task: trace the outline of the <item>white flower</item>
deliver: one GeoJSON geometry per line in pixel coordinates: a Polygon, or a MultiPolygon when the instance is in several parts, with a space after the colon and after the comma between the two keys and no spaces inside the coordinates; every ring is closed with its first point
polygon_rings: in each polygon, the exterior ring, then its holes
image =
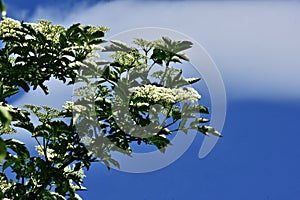
{"type": "Polygon", "coordinates": [[[39,155],[46,157],[49,159],[50,162],[53,158],[58,156],[55,152],[54,154],[54,150],[49,148],[46,149],[46,156],[45,154],[44,147],[40,145],[39,145],[34,148],[38,151],[39,155]]]}
{"type": "Polygon", "coordinates": [[[180,102],[182,101],[186,101],[188,100],[192,102],[199,100],[201,97],[199,93],[194,89],[190,87],[184,87],[186,88],[182,88],[174,89],[174,90],[176,94],[176,101],[180,102]]]}
{"type": "Polygon", "coordinates": [[[140,86],[131,88],[130,91],[133,92],[133,99],[138,98],[144,98],[151,102],[158,103],[172,103],[185,101],[189,101],[193,102],[199,100],[201,97],[198,92],[194,89],[189,87],[183,88],[172,88],[174,89],[169,88],[161,87],[154,85],[143,85],[145,86],[140,86]]]}
{"type": "Polygon", "coordinates": [[[12,36],[16,36],[17,35],[17,31],[14,29],[18,28],[21,28],[21,25],[19,21],[11,19],[12,18],[4,18],[0,23],[0,35],[2,35],[4,37],[12,36]]]}

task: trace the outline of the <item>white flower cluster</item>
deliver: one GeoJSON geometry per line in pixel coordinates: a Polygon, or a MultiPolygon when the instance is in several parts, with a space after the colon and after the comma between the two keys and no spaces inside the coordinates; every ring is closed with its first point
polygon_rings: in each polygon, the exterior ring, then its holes
{"type": "Polygon", "coordinates": [[[11,19],[12,18],[4,18],[0,23],[0,33],[1,37],[15,36],[17,33],[16,28],[21,28],[21,25],[19,21],[11,19]]]}
{"type": "Polygon", "coordinates": [[[143,85],[145,86],[134,87],[129,90],[134,93],[133,94],[133,99],[138,98],[144,98],[148,100],[146,101],[150,101],[156,103],[173,103],[185,101],[189,101],[193,102],[199,100],[201,97],[198,92],[194,89],[189,87],[181,88],[169,88],[161,87],[154,85],[143,85]]]}
{"type": "Polygon", "coordinates": [[[66,100],[65,105],[61,106],[66,109],[70,109],[71,110],[73,108],[74,104],[75,103],[71,101],[67,101],[66,100]]]}
{"type": "Polygon", "coordinates": [[[39,155],[46,157],[47,156],[47,157],[50,161],[55,157],[57,157],[57,155],[58,154],[54,153],[54,150],[49,148],[46,149],[46,153],[47,155],[45,155],[44,150],[45,149],[41,146],[39,145],[34,148],[38,151],[39,155]]]}
{"type": "Polygon", "coordinates": [[[83,169],[81,167],[79,170],[75,171],[74,168],[75,170],[75,166],[74,164],[70,166],[71,165],[69,165],[64,168],[64,172],[69,173],[73,173],[77,175],[77,177],[80,177],[81,181],[82,181],[85,176],[83,169]]]}
{"type": "Polygon", "coordinates": [[[31,26],[32,28],[38,32],[42,33],[46,38],[47,40],[51,40],[57,43],[59,42],[60,34],[65,31],[65,28],[62,26],[58,25],[54,25],[50,22],[44,20],[40,20],[39,23],[25,23],[31,26]]]}
{"type": "MultiPolygon", "coordinates": [[[[5,191],[8,190],[16,185],[17,184],[11,181],[6,180],[4,177],[1,177],[0,182],[0,189],[3,193],[7,192],[5,191]]],[[[5,198],[2,200],[10,200],[12,199],[5,198]]],[[[17,159],[16,156],[15,159],[17,159]]]]}
{"type": "Polygon", "coordinates": [[[201,97],[199,93],[193,88],[189,87],[185,87],[183,88],[179,88],[173,89],[174,92],[176,97],[176,101],[179,102],[185,101],[190,100],[188,101],[194,102],[200,99],[201,97]]]}
{"type": "MultiPolygon", "coordinates": [[[[59,38],[61,31],[62,33],[65,29],[61,26],[53,25],[49,22],[45,21],[41,21],[38,23],[25,23],[30,26],[35,30],[40,32],[43,33],[47,40],[51,40],[55,42],[59,42],[59,38]]],[[[3,37],[16,36],[21,34],[25,35],[25,33],[19,31],[16,29],[22,29],[21,23],[19,21],[9,18],[4,18],[0,23],[0,35],[3,37]]],[[[30,39],[31,37],[27,35],[26,35],[26,39],[30,39]]]]}

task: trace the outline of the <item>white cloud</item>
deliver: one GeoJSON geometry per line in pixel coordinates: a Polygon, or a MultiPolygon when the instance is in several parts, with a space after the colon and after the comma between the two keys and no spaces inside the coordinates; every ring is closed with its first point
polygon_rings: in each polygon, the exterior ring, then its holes
{"type": "Polygon", "coordinates": [[[229,99],[243,98],[264,99],[300,99],[300,55],[300,21],[299,2],[286,2],[282,1],[276,2],[244,2],[232,1],[228,2],[212,1],[173,1],[148,1],[144,2],[136,1],[113,1],[109,2],[103,2],[90,6],[84,3],[69,10],[53,8],[39,8],[33,16],[33,20],[42,18],[66,25],[70,25],[76,22],[109,26],[111,30],[108,36],[133,28],[149,27],[153,26],[174,29],[192,37],[203,45],[214,59],[222,74],[228,94],[229,99]]]}

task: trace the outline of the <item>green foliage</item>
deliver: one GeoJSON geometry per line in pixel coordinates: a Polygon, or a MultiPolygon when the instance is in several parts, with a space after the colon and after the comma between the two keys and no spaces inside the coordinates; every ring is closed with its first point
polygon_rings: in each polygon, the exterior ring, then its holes
{"type": "Polygon", "coordinates": [[[83,183],[84,174],[82,169],[88,169],[93,162],[103,162],[109,169],[111,165],[119,166],[118,162],[111,156],[111,151],[119,151],[128,155],[132,153],[131,145],[135,143],[153,145],[163,152],[170,143],[169,135],[178,133],[179,129],[186,134],[191,129],[198,130],[206,135],[210,134],[221,136],[216,130],[206,124],[209,120],[201,116],[208,113],[208,109],[204,106],[197,103],[201,96],[190,85],[200,80],[200,78],[182,78],[182,69],[178,69],[171,65],[178,63],[183,63],[189,60],[183,51],[192,47],[192,43],[188,41],[173,41],[167,37],[154,41],[147,41],[143,39],[134,39],[135,46],[130,46],[120,41],[111,41],[111,45],[101,46],[104,42],[103,37],[108,28],[76,24],[66,28],[43,21],[36,23],[25,23],[4,17],[0,24],[0,136],[26,130],[36,142],[36,150],[39,155],[31,153],[23,142],[16,140],[11,136],[4,139],[0,138],[0,199],[81,199],[76,193],[79,190],[84,190],[83,183]],[[50,92],[45,84],[51,78],[60,80],[65,84],[83,83],[80,87],[76,87],[75,94],[79,98],[73,103],[68,101],[60,111],[47,106],[24,105],[21,109],[8,104],[8,99],[22,90],[29,92],[40,87],[46,95],[50,92]],[[111,60],[96,60],[100,53],[107,53],[111,55],[111,60]],[[39,120],[37,124],[32,122],[32,116],[39,120]],[[13,175],[8,176],[9,170],[13,175]]]}
{"type": "Polygon", "coordinates": [[[65,82],[69,79],[69,84],[73,83],[76,77],[76,69],[80,69],[78,63],[91,56],[93,51],[100,47],[96,46],[104,41],[102,39],[107,28],[103,27],[83,26],[76,24],[67,29],[61,26],[53,25],[49,22],[45,21],[41,21],[37,24],[19,22],[8,18],[4,18],[0,25],[0,39],[5,45],[0,51],[0,57],[1,81],[5,84],[6,88],[2,87],[5,92],[1,94],[0,101],[3,101],[5,97],[9,94],[16,92],[18,88],[23,88],[27,93],[32,85],[34,90],[40,86],[47,95],[48,90],[44,83],[52,77],[65,82]]]}
{"type": "Polygon", "coordinates": [[[0,162],[2,162],[6,157],[6,152],[7,154],[6,149],[6,145],[4,141],[0,138],[0,162]]]}
{"type": "Polygon", "coordinates": [[[84,189],[82,185],[83,173],[83,168],[89,168],[91,163],[97,160],[92,154],[88,152],[79,137],[74,125],[66,122],[72,115],[67,109],[61,110],[56,110],[46,106],[40,107],[28,105],[21,109],[7,104],[7,98],[17,94],[21,88],[27,92],[31,89],[35,90],[39,86],[47,95],[49,91],[45,84],[51,77],[70,84],[74,83],[81,63],[93,55],[103,41],[104,32],[109,29],[103,27],[85,26],[76,24],[66,29],[61,26],[54,25],[46,21],[41,21],[37,24],[20,22],[5,17],[0,23],[0,42],[2,46],[0,50],[0,135],[16,132],[16,128],[26,129],[37,142],[37,150],[41,156],[30,155],[25,144],[15,139],[0,139],[0,157],[2,173],[0,174],[1,186],[0,198],[19,199],[79,199],[76,191],[84,189]],[[41,121],[38,125],[32,123],[31,118],[32,113],[41,121]],[[12,171],[15,177],[7,177],[5,171],[12,171]]]}
{"type": "Polygon", "coordinates": [[[5,128],[9,126],[11,122],[12,118],[8,111],[6,106],[0,105],[0,119],[1,127],[4,127],[5,128]]]}
{"type": "Polygon", "coordinates": [[[213,131],[209,126],[201,126],[209,121],[201,116],[208,113],[208,109],[204,106],[197,103],[201,96],[190,85],[200,80],[200,78],[182,78],[182,70],[171,66],[172,64],[180,62],[188,61],[188,57],[182,51],[190,48],[192,44],[187,41],[173,41],[165,36],[161,40],[151,41],[147,41],[143,39],[135,39],[133,43],[137,46],[131,46],[120,41],[112,40],[110,45],[104,47],[103,53],[109,52],[112,59],[110,62],[102,62],[102,65],[96,62],[89,61],[83,69],[94,68],[77,79],[77,83],[81,86],[76,90],[77,99],[74,103],[74,107],[76,119],[76,123],[82,138],[85,138],[87,148],[103,160],[107,160],[112,150],[121,152],[127,154],[132,152],[131,147],[132,143],[153,145],[163,152],[170,143],[168,136],[179,131],[187,132],[189,130],[194,129],[208,135],[211,133],[215,135],[220,136],[217,131],[213,131]],[[159,65],[157,70],[153,70],[157,64],[159,65]],[[87,78],[92,76],[94,79],[87,78]]]}

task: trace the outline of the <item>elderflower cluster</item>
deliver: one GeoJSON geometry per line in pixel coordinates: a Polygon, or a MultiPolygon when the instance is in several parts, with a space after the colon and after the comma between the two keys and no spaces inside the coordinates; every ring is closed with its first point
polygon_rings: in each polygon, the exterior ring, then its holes
{"type": "Polygon", "coordinates": [[[173,89],[174,92],[176,97],[176,101],[179,102],[185,101],[190,100],[188,101],[194,102],[200,99],[201,97],[199,93],[193,88],[189,87],[184,87],[186,88],[179,88],[173,89]]]}
{"type": "Polygon", "coordinates": [[[46,157],[47,155],[47,157],[50,161],[55,157],[57,157],[57,155],[58,154],[54,153],[54,150],[49,148],[46,149],[46,156],[44,150],[44,149],[45,148],[40,145],[39,145],[34,148],[38,151],[39,155],[46,157]]]}
{"type": "MultiPolygon", "coordinates": [[[[26,24],[31,26],[34,30],[38,31],[41,33],[45,33],[44,37],[45,35],[47,40],[51,40],[55,42],[59,42],[59,37],[61,32],[65,30],[62,26],[52,25],[51,22],[50,22],[42,20],[38,23],[26,23],[26,24]]],[[[24,32],[18,31],[19,30],[17,29],[22,30],[22,26],[20,22],[16,20],[9,18],[4,18],[0,23],[0,36],[4,38],[5,37],[15,36],[20,35],[26,35],[24,32]]],[[[31,37],[27,35],[27,39],[31,37]]]]}
{"type": "Polygon", "coordinates": [[[21,28],[21,25],[19,21],[9,18],[5,18],[1,21],[0,22],[0,37],[2,38],[11,36],[15,36],[18,34],[16,33],[21,33],[16,30],[17,28],[21,28]]]}
{"type": "Polygon", "coordinates": [[[66,100],[65,105],[62,106],[63,108],[71,110],[73,108],[74,104],[75,103],[71,101],[67,101],[66,100]]]}
{"type": "MultiPolygon", "coordinates": [[[[5,194],[6,190],[8,190],[16,185],[15,183],[11,182],[8,181],[8,180],[4,178],[6,176],[1,176],[0,179],[0,188],[3,194],[4,192],[5,194]]],[[[5,198],[2,200],[9,200],[11,199],[5,198]]]]}
{"type": "Polygon", "coordinates": [[[84,172],[82,168],[78,168],[80,169],[75,171],[75,165],[73,164],[71,165],[69,165],[64,168],[64,172],[69,173],[77,174],[75,175],[78,177],[80,177],[80,181],[82,181],[85,176],[84,172]]]}
{"type": "Polygon", "coordinates": [[[171,88],[159,87],[155,85],[143,85],[145,86],[134,87],[130,89],[133,93],[133,99],[140,98],[146,99],[151,102],[158,103],[173,103],[185,101],[189,101],[193,102],[199,100],[201,97],[197,91],[192,88],[188,87],[184,88],[171,88]]]}
{"type": "Polygon", "coordinates": [[[65,31],[65,28],[62,26],[58,25],[54,25],[50,22],[45,20],[40,20],[39,23],[25,23],[29,25],[38,32],[42,33],[46,38],[47,40],[51,40],[55,42],[56,43],[60,42],[59,41],[60,34],[65,31]]]}

